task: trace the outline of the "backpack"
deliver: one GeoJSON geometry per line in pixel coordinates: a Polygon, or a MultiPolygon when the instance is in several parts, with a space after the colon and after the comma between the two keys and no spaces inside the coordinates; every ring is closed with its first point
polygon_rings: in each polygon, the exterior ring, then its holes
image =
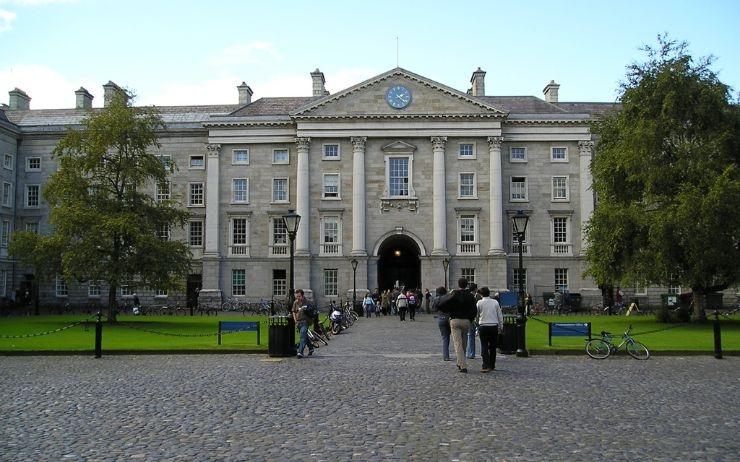
{"type": "Polygon", "coordinates": [[[365,298],[364,303],[365,306],[374,306],[374,301],[370,298],[365,298]]]}
{"type": "Polygon", "coordinates": [[[399,297],[397,300],[397,307],[400,308],[406,308],[407,306],[407,299],[404,295],[403,297],[399,296],[399,297]]]}
{"type": "Polygon", "coordinates": [[[307,304],[305,308],[305,314],[313,319],[316,319],[318,315],[318,311],[315,305],[313,304],[307,304]]]}
{"type": "Polygon", "coordinates": [[[410,295],[408,298],[408,303],[413,306],[414,305],[416,305],[417,301],[416,302],[416,298],[414,295],[410,295]]]}

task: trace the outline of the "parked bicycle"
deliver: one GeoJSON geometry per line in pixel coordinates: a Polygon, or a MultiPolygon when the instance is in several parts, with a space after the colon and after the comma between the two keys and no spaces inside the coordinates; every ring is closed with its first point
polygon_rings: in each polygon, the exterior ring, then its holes
{"type": "Polygon", "coordinates": [[[648,349],[642,344],[634,340],[630,335],[632,328],[631,324],[628,329],[622,336],[622,341],[619,345],[615,346],[612,340],[612,334],[605,331],[601,331],[602,338],[589,340],[586,344],[585,348],[586,352],[591,358],[598,359],[604,359],[617,352],[620,348],[624,347],[629,355],[638,360],[645,360],[649,358],[650,354],[648,349]]]}

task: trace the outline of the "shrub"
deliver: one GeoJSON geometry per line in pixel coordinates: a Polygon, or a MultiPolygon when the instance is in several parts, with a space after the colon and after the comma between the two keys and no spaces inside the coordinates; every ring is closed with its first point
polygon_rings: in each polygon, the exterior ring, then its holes
{"type": "Polygon", "coordinates": [[[657,309],[656,314],[656,320],[659,322],[663,323],[667,323],[671,322],[671,313],[668,307],[666,306],[662,306],[657,309]]]}

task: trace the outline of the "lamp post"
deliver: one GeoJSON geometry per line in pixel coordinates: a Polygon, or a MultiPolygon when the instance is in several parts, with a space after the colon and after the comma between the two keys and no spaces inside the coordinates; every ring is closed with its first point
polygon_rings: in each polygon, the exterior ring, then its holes
{"type": "Polygon", "coordinates": [[[443,286],[448,289],[448,269],[450,261],[448,258],[444,258],[442,262],[442,264],[444,271],[444,282],[443,286]]]}
{"type": "Polygon", "coordinates": [[[362,312],[361,310],[357,311],[356,296],[356,272],[358,264],[358,260],[353,258],[350,262],[352,266],[353,272],[353,302],[352,309],[356,311],[360,317],[361,315],[362,317],[362,312]]]}
{"type": "Polygon", "coordinates": [[[290,209],[286,215],[283,215],[283,219],[286,225],[286,228],[290,242],[290,260],[289,267],[290,271],[289,282],[289,309],[292,309],[294,298],[294,243],[301,217],[300,215],[296,214],[294,210],[290,209]]]}
{"type": "Polygon", "coordinates": [[[526,321],[525,312],[525,299],[523,285],[523,242],[525,237],[526,229],[530,217],[520,210],[512,217],[515,236],[518,242],[519,267],[518,290],[519,290],[518,299],[517,330],[517,346],[516,357],[528,357],[528,353],[526,349],[525,330],[526,321]]]}

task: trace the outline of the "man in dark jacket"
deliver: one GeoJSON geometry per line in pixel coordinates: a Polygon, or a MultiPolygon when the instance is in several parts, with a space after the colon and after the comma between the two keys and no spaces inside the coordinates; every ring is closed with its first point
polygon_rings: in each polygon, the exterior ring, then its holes
{"type": "Polygon", "coordinates": [[[450,323],[451,333],[456,354],[457,365],[460,372],[467,373],[466,351],[467,335],[473,321],[477,313],[476,302],[474,295],[467,290],[468,283],[467,279],[463,277],[458,280],[458,289],[454,290],[452,298],[448,304],[449,308],[450,323]]]}

